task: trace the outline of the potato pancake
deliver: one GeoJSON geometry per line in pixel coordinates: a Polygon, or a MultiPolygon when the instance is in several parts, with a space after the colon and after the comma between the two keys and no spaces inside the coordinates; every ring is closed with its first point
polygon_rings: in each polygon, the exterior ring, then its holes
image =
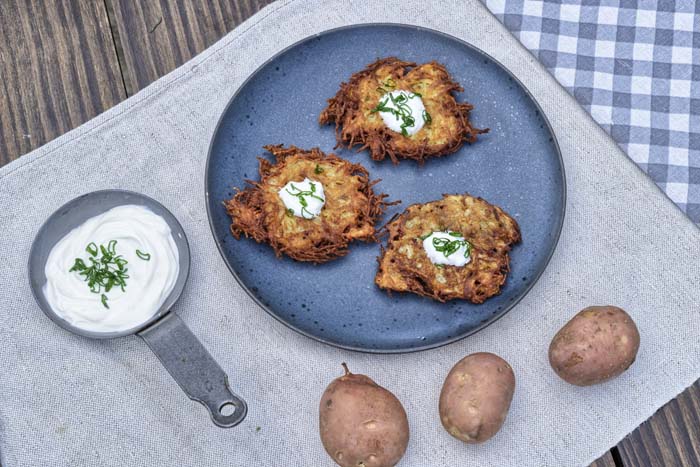
{"type": "Polygon", "coordinates": [[[354,240],[376,241],[375,222],[389,203],[384,202],[385,194],[375,194],[373,187],[379,180],[370,182],[367,170],[363,166],[351,163],[332,154],[325,154],[317,148],[305,150],[292,146],[285,148],[281,145],[264,147],[277,159],[274,163],[259,157],[259,182],[247,180],[249,187],[238,191],[232,199],[225,202],[226,209],[232,220],[230,231],[237,240],[243,235],[262,243],[268,243],[278,256],[285,254],[295,260],[322,263],[346,255],[349,243],[354,240]],[[319,214],[313,218],[299,217],[285,205],[279,193],[291,182],[301,186],[301,180],[312,180],[312,186],[323,185],[319,189],[325,203],[319,214]]]}
{"type": "Polygon", "coordinates": [[[469,113],[473,106],[467,103],[457,103],[452,92],[464,90],[452,79],[444,66],[436,62],[418,65],[391,57],[376,61],[361,71],[352,75],[349,82],[341,84],[340,89],[334,97],[328,100],[328,106],[322,112],[319,119],[321,124],[335,123],[338,146],[360,146],[359,151],[368,148],[374,160],[382,160],[388,155],[395,164],[401,159],[413,159],[421,162],[430,157],[437,157],[456,152],[465,142],[474,143],[479,133],[487,133],[489,129],[475,129],[469,121],[469,113]],[[390,129],[384,119],[391,112],[404,121],[399,132],[390,129]],[[423,103],[418,103],[421,115],[413,114],[406,98],[412,98],[418,96],[423,103]],[[423,125],[414,135],[404,130],[414,126],[416,122],[423,125]],[[405,91],[403,97],[396,94],[405,91]]]}
{"type": "Polygon", "coordinates": [[[375,282],[379,287],[390,291],[411,292],[443,302],[454,299],[465,299],[475,303],[482,303],[488,298],[499,293],[509,271],[509,252],[512,245],[521,240],[518,223],[500,208],[485,201],[485,200],[466,195],[446,195],[440,200],[410,206],[386,226],[389,238],[387,248],[382,250],[375,282]],[[423,244],[423,240],[435,232],[444,232],[454,235],[457,244],[464,239],[468,245],[469,261],[462,267],[433,264],[423,244]]]}

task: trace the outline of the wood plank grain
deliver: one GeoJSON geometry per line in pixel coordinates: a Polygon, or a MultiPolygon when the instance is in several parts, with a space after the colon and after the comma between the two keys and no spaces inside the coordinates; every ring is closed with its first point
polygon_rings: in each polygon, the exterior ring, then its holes
{"type": "Polygon", "coordinates": [[[155,0],[147,2],[136,0],[107,0],[113,13],[123,54],[120,58],[128,95],[132,95],[166,73],[172,70],[205,49],[272,0],[155,0]]]}
{"type": "Polygon", "coordinates": [[[0,166],[70,130],[111,107],[126,97],[104,5],[101,1],[79,0],[64,0],[47,2],[36,0],[0,1],[0,99],[0,166]]]}
{"type": "Polygon", "coordinates": [[[625,438],[618,446],[621,459],[626,467],[689,466],[700,466],[700,381],[698,381],[675,399],[669,402],[651,418],[645,422],[636,430],[625,438]]]}
{"type": "Polygon", "coordinates": [[[604,455],[600,457],[600,458],[590,465],[590,467],[616,467],[615,461],[614,460],[612,455],[609,451],[604,455]]]}

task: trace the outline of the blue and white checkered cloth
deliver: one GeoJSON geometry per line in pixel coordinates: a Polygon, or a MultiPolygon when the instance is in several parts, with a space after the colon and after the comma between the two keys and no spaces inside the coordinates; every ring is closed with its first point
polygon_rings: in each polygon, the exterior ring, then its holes
{"type": "Polygon", "coordinates": [[[491,11],[543,64],[613,138],[617,143],[695,223],[700,223],[700,2],[689,0],[584,0],[580,1],[502,0],[482,0],[491,11]]]}

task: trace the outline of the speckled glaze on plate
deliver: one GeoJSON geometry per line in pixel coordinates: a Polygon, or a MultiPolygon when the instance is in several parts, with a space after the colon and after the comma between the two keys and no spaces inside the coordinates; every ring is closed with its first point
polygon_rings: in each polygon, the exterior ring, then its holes
{"type": "Polygon", "coordinates": [[[341,28],[305,39],[276,55],[255,72],[232,98],[215,130],[208,156],[205,185],[211,229],[219,249],[231,272],[262,308],[289,327],[309,337],[346,349],[382,353],[417,351],[436,347],[468,336],[504,315],[526,294],[544,270],[556,246],[564,217],[566,188],[563,164],[555,136],[536,102],[518,80],[492,58],[467,43],[438,32],[412,26],[374,24],[341,28]],[[341,157],[364,164],[373,179],[382,179],[375,189],[403,202],[387,211],[381,224],[410,204],[438,199],[444,193],[468,193],[500,206],[518,221],[524,240],[511,251],[511,271],[501,294],[479,305],[457,300],[444,304],[410,294],[388,294],[374,286],[379,244],[354,243],[348,256],[322,265],[299,263],[287,258],[277,259],[270,248],[250,240],[237,241],[229,234],[230,221],[222,203],[234,194],[233,187],[244,187],[244,179],[258,179],[256,156],[269,157],[261,147],[266,144],[293,144],[303,148],[318,147],[330,153],[336,144],[333,126],[319,126],[317,120],[328,99],[334,95],[342,81],[378,58],[392,56],[420,63],[435,60],[444,64],[452,75],[466,90],[457,97],[476,105],[471,117],[475,126],[491,128],[491,132],[449,156],[427,161],[422,167],[408,160],[395,167],[388,160],[378,163],[371,160],[367,152],[335,150],[341,157]]]}

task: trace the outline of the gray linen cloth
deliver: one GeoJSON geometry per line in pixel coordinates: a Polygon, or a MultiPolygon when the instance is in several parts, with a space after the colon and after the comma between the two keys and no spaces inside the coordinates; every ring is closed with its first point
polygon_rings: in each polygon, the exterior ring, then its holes
{"type": "Polygon", "coordinates": [[[700,375],[696,363],[700,358],[697,335],[700,299],[699,230],[674,206],[517,41],[476,0],[429,2],[416,0],[364,1],[279,1],[261,11],[202,54],[113,109],[0,170],[0,398],[0,449],[4,466],[223,466],[332,465],[318,438],[317,402],[326,385],[341,372],[340,361],[391,389],[405,405],[411,428],[411,441],[402,466],[552,466],[585,465],[602,454],[700,375]],[[526,298],[502,319],[474,336],[443,348],[407,355],[370,355],[339,350],[302,337],[263,313],[237,284],[219,256],[207,224],[203,188],[204,165],[210,136],[228,99],[247,76],[273,54],[308,35],[344,24],[397,20],[440,30],[472,43],[499,59],[529,87],[550,119],[561,144],[568,181],[567,213],[561,239],[550,265],[526,298]],[[190,280],[175,309],[231,377],[233,388],[247,400],[251,411],[243,424],[230,430],[214,427],[203,406],[189,400],[137,336],[98,342],[70,334],[50,322],[35,305],[28,286],[26,264],[31,241],[44,219],[63,203],[82,193],[112,186],[139,191],[161,200],[181,221],[191,242],[193,262],[190,280]],[[643,341],[637,362],[619,379],[591,388],[572,387],[558,379],[548,366],[547,348],[552,335],[572,314],[586,305],[610,303],[628,309],[638,324],[643,341]],[[493,351],[511,362],[519,381],[510,412],[501,433],[485,445],[469,446],[452,439],[440,426],[436,403],[444,376],[457,360],[474,351],[493,351]]]}

